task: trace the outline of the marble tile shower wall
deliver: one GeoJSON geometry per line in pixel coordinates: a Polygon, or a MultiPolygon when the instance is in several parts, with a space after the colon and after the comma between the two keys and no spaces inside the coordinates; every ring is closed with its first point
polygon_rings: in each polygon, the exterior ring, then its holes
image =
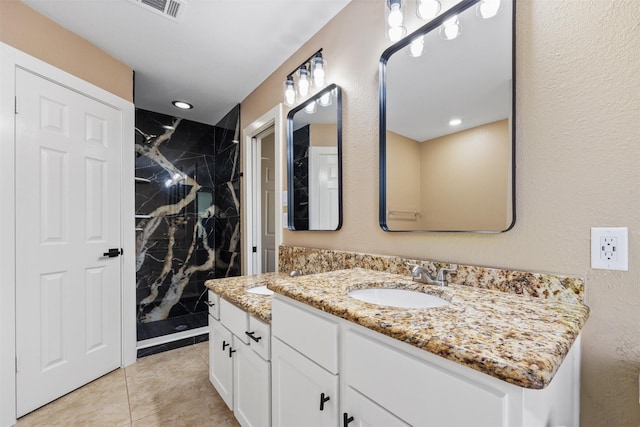
{"type": "Polygon", "coordinates": [[[310,126],[307,125],[293,132],[293,154],[295,167],[293,168],[294,190],[293,194],[294,204],[292,208],[294,211],[294,227],[298,230],[305,230],[309,229],[309,196],[308,155],[310,144],[310,126]]]}
{"type": "Polygon", "coordinates": [[[136,110],[136,178],[136,191],[137,321],[143,324],[207,311],[205,279],[226,277],[240,274],[239,238],[239,146],[232,141],[239,126],[239,106],[236,106],[216,127],[139,109],[136,110]]]}

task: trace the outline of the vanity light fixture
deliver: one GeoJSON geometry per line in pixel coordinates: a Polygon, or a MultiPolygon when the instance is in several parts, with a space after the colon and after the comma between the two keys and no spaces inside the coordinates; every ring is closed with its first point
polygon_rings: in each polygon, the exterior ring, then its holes
{"type": "Polygon", "coordinates": [[[435,18],[439,13],[441,9],[441,3],[437,0],[417,0],[416,13],[419,18],[425,20],[429,20],[435,18]]]}
{"type": "Polygon", "coordinates": [[[479,16],[485,19],[488,19],[496,16],[500,9],[501,4],[500,0],[483,0],[478,3],[476,11],[479,16]]]}
{"type": "Polygon", "coordinates": [[[328,106],[332,104],[332,94],[333,93],[329,92],[324,94],[317,100],[317,102],[320,106],[324,107],[328,106]]]}
{"type": "Polygon", "coordinates": [[[285,95],[285,104],[289,106],[294,106],[296,97],[295,93],[293,77],[289,75],[286,80],[284,84],[285,88],[284,97],[285,95]]]}
{"type": "Polygon", "coordinates": [[[313,83],[316,88],[321,88],[325,86],[325,72],[326,62],[323,58],[321,52],[317,52],[311,60],[310,65],[311,76],[313,83]]]}
{"type": "Polygon", "coordinates": [[[420,57],[424,52],[424,37],[425,36],[421,35],[415,38],[414,38],[409,47],[409,55],[412,57],[420,57]]]}
{"type": "Polygon", "coordinates": [[[385,14],[387,25],[386,37],[391,41],[396,42],[406,35],[407,30],[403,25],[404,18],[402,6],[403,8],[402,0],[385,0],[385,14]]]}
{"type": "Polygon", "coordinates": [[[461,32],[457,14],[443,22],[442,26],[440,28],[440,34],[443,39],[448,40],[452,40],[458,37],[461,32]]]}
{"type": "Polygon", "coordinates": [[[321,48],[297,67],[295,70],[288,74],[284,84],[284,101],[286,106],[293,106],[296,102],[296,93],[302,99],[309,95],[312,86],[316,88],[321,88],[325,86],[325,81],[326,63],[322,56],[322,49],[321,48]]]}
{"type": "Polygon", "coordinates": [[[308,73],[306,65],[302,65],[299,69],[298,74],[298,94],[303,98],[307,96],[309,92],[310,83],[308,77],[308,73]]]}
{"type": "Polygon", "coordinates": [[[452,126],[457,126],[461,124],[462,122],[462,120],[458,118],[454,118],[449,121],[449,125],[452,126]]]}
{"type": "Polygon", "coordinates": [[[173,100],[172,103],[175,107],[180,108],[178,109],[188,110],[193,108],[193,105],[184,101],[173,100]]]}
{"type": "Polygon", "coordinates": [[[305,106],[304,111],[308,114],[312,114],[316,112],[316,102],[310,102],[309,104],[305,106]]]}

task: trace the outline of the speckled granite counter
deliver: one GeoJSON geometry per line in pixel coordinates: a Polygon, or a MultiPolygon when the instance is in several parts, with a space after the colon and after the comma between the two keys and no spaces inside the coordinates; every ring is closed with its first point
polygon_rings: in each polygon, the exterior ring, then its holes
{"type": "Polygon", "coordinates": [[[250,293],[245,290],[261,286],[270,285],[280,280],[288,277],[288,275],[281,273],[266,273],[261,275],[245,276],[208,280],[205,282],[205,286],[229,302],[239,307],[253,315],[259,319],[267,323],[271,323],[271,296],[250,293]]]}
{"type": "MultiPolygon", "coordinates": [[[[583,304],[554,301],[467,286],[452,285],[443,289],[436,286],[417,283],[406,277],[384,272],[355,268],[292,278],[285,275],[256,276],[247,278],[237,278],[239,288],[266,285],[275,292],[461,364],[518,386],[541,390],[549,384],[588,317],[589,309],[583,304]],[[426,309],[413,309],[386,307],[360,301],[346,295],[352,290],[371,287],[390,287],[418,290],[444,298],[451,303],[443,307],[426,309]]],[[[214,290],[224,297],[222,285],[233,279],[214,280],[214,290]]],[[[225,290],[230,298],[231,286],[225,290]]]]}

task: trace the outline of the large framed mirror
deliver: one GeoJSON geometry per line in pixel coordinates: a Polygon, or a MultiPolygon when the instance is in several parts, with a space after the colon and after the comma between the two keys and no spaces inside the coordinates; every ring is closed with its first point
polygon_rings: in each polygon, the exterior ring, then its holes
{"type": "Polygon", "coordinates": [[[514,0],[466,0],[455,4],[418,30],[386,50],[380,59],[380,227],[386,231],[445,231],[502,232],[511,229],[515,222],[515,161],[514,0]],[[488,18],[482,15],[493,8],[498,13],[488,18]]]}
{"type": "Polygon", "coordinates": [[[288,228],[295,231],[304,230],[329,231],[338,230],[342,224],[342,122],[341,87],[331,84],[306,101],[291,110],[287,117],[288,199],[288,228]]]}

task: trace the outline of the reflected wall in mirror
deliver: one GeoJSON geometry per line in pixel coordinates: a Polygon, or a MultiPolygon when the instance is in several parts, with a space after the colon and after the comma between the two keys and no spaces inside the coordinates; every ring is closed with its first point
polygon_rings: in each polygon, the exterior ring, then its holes
{"type": "Polygon", "coordinates": [[[323,230],[328,231],[340,229],[342,222],[341,143],[342,137],[341,89],[333,83],[311,98],[290,111],[287,117],[288,196],[288,226],[290,230],[323,230]]]}
{"type": "Polygon", "coordinates": [[[457,3],[417,31],[385,51],[380,62],[380,225],[386,231],[463,231],[496,232],[507,231],[515,223],[514,170],[514,122],[515,118],[514,51],[514,0],[471,0],[457,3]],[[460,32],[454,39],[445,40],[444,24],[455,17],[460,32]],[[490,18],[483,18],[481,12],[488,2],[501,4],[498,13],[490,18]]]}

